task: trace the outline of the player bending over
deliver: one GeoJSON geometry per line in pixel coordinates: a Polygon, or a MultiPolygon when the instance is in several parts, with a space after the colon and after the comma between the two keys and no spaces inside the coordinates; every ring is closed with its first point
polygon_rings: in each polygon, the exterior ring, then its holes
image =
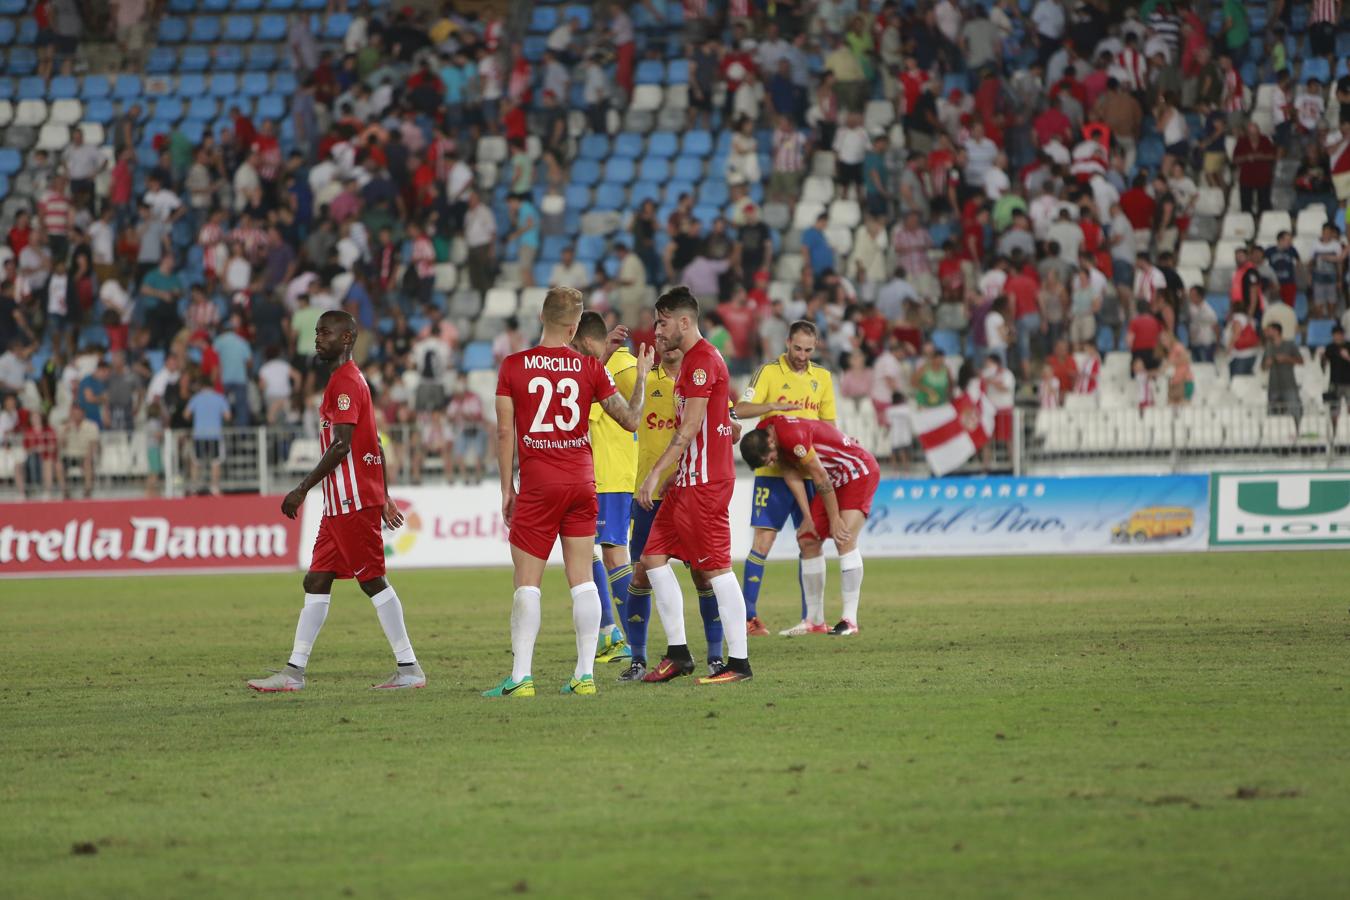
{"type": "MultiPolygon", "coordinates": [[[[640,682],[647,673],[647,637],[652,605],[652,590],[641,557],[655,515],[661,504],[658,493],[650,510],[634,501],[632,505],[632,527],[629,547],[634,566],[626,604],[622,606],[624,625],[631,654],[630,666],[617,678],[621,682],[640,682]]],[[[683,354],[679,347],[662,350],[660,366],[652,370],[647,379],[644,417],[638,432],[638,483],[645,480],[657,460],[666,448],[675,429],[676,415],[674,386],[683,354]]],[[[708,674],[716,675],[723,667],[723,631],[714,592],[701,576],[696,576],[700,611],[707,643],[708,674]]],[[[672,463],[659,480],[662,484],[673,474],[676,463],[672,463]]]]}
{"type": "Polygon", "coordinates": [[[685,351],[675,384],[676,433],[642,483],[636,500],[646,509],[652,509],[669,479],[668,468],[678,461],[673,487],[666,490],[641,556],[669,645],[660,665],[643,678],[648,682],[661,682],[692,673],[694,667],[686,641],[681,587],[669,563],[672,557],[686,561],[698,579],[714,591],[729,653],[725,668],[698,680],[698,684],[721,684],[751,679],[744,600],[740,585],[731,570],[729,510],[735,484],[732,446],[736,435],[730,418],[729,377],[722,355],[699,333],[699,303],[687,287],[680,285],[667,290],[656,303],[656,337],[660,348],[678,348],[685,351]]]}
{"type": "MultiPolygon", "coordinates": [[[[801,418],[833,423],[835,416],[835,395],[829,370],[810,362],[817,348],[817,329],[810,321],[800,320],[791,324],[784,354],[761,367],[735,408],[737,418],[771,417],[786,412],[801,418]]],[[[795,527],[802,524],[801,513],[778,468],[771,465],[756,468],[752,499],[752,548],[745,562],[742,583],[747,605],[748,630],[751,635],[766,635],[770,632],[757,615],[757,604],[768,554],[790,515],[795,527]]],[[[799,567],[799,577],[802,582],[802,610],[800,623],[778,632],[786,636],[796,636],[825,631],[812,627],[807,616],[804,575],[799,567]]]]}
{"type": "Polygon", "coordinates": [[[824,594],[827,574],[822,539],[833,538],[840,557],[843,618],[828,633],[839,636],[858,634],[857,614],[863,575],[863,561],[856,542],[869,512],[879,481],[879,467],[872,453],[828,423],[781,415],[763,420],[758,428],[741,439],[741,454],[748,465],[755,467],[778,464],[804,516],[798,532],[803,584],[807,602],[807,621],[820,630],[825,630],[824,594]],[[814,498],[808,502],[802,475],[810,478],[816,488],[814,498]]]}
{"type": "Polygon", "coordinates": [[[598,359],[582,355],[571,347],[582,315],[582,293],[572,288],[559,286],[548,290],[541,313],[543,331],[539,346],[507,356],[500,367],[497,394],[497,452],[503,499],[502,516],[508,529],[515,572],[510,636],[514,658],[512,673],[483,696],[533,696],[532,655],[540,624],[540,583],[555,541],[561,536],[565,573],[571,589],[578,661],[571,680],[562,687],[562,694],[595,695],[593,672],[602,604],[591,570],[598,509],[588,414],[594,401],[630,433],[638,427],[643,405],[643,385],[653,361],[653,350],[641,346],[636,363],[636,386],[627,402],[619,396],[607,371],[598,359]],[[519,457],[520,489],[513,482],[513,459],[519,457]]]}
{"type": "Polygon", "coordinates": [[[385,460],[378,436],[369,386],[352,357],[358,327],[350,313],[329,310],[319,318],[315,332],[316,357],[333,368],[320,408],[320,446],[324,453],[312,472],[282,500],[282,513],[294,520],[311,488],[322,485],[323,513],[309,569],[303,581],[305,596],[296,631],[292,654],[282,670],[267,678],[250,680],[247,685],[259,692],[293,692],[305,687],[305,666],[329,610],[333,580],[354,578],[372,602],[397,662],[396,672],[377,689],[422,688],[427,679],[416,659],[404,622],[400,599],[385,578],[385,559],[381,523],[397,529],[404,518],[388,494],[385,460]]]}
{"type": "MultiPolygon", "coordinates": [[[[593,563],[593,574],[601,599],[601,617],[596,658],[598,662],[627,661],[631,652],[615,619],[609,596],[619,607],[620,620],[625,619],[629,585],[633,571],[628,554],[630,514],[637,467],[638,447],[633,435],[605,413],[600,403],[593,403],[589,412],[598,506],[596,542],[599,546],[598,556],[593,563]]],[[[622,397],[631,396],[636,383],[637,360],[623,343],[627,338],[627,330],[621,326],[609,333],[599,312],[583,312],[572,346],[580,353],[601,360],[622,397]]]]}

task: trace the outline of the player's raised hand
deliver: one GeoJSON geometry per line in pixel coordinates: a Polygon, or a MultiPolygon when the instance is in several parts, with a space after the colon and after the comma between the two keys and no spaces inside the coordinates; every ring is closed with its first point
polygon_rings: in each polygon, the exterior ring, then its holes
{"type": "Polygon", "coordinates": [[[606,356],[607,358],[628,341],[629,332],[626,326],[620,324],[610,331],[607,337],[606,356]]]}
{"type": "Polygon", "coordinates": [[[404,515],[398,507],[395,501],[391,498],[387,498],[382,513],[382,517],[385,524],[391,529],[396,529],[400,527],[404,524],[404,515]]]}
{"type": "Polygon", "coordinates": [[[640,345],[637,357],[638,367],[638,371],[643,375],[649,373],[655,367],[655,345],[648,345],[644,343],[640,345]]]}
{"type": "Polygon", "coordinates": [[[298,487],[290,492],[284,497],[281,508],[283,515],[290,519],[295,519],[300,508],[303,504],[306,496],[298,487]]]}

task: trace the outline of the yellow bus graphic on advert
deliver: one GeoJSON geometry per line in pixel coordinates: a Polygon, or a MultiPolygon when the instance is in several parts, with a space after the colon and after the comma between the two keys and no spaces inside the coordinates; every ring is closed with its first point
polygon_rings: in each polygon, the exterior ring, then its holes
{"type": "Polygon", "coordinates": [[[1169,507],[1157,506],[1138,510],[1131,514],[1129,518],[1115,526],[1112,531],[1112,540],[1119,542],[1131,541],[1139,543],[1173,537],[1189,535],[1194,527],[1194,511],[1187,507],[1169,507]]]}

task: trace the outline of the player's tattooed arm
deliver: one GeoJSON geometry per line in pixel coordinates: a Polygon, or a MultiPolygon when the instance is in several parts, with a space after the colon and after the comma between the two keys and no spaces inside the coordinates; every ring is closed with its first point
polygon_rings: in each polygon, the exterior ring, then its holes
{"type": "Polygon", "coordinates": [[[790,412],[798,410],[800,406],[796,403],[784,402],[762,403],[755,403],[745,400],[741,400],[734,405],[733,411],[738,419],[752,419],[760,417],[769,412],[790,412]]]}
{"type": "Polygon", "coordinates": [[[815,535],[815,531],[805,486],[805,481],[800,471],[794,465],[786,464],[781,467],[782,476],[788,488],[802,513],[802,523],[798,530],[798,535],[807,534],[815,535]]]}
{"type": "Polygon", "coordinates": [[[616,393],[611,395],[601,402],[602,409],[623,428],[630,432],[635,432],[641,423],[642,413],[645,402],[646,379],[654,360],[654,348],[650,348],[644,344],[639,348],[635,382],[630,396],[626,402],[616,393]]]}
{"type": "Polygon", "coordinates": [[[297,487],[287,494],[283,500],[282,511],[288,518],[295,518],[309,491],[335,470],[350,451],[352,438],[355,425],[347,423],[338,423],[333,426],[333,441],[314,468],[297,487]]]}
{"type": "Polygon", "coordinates": [[[496,432],[497,444],[496,448],[502,495],[502,513],[503,521],[509,529],[516,499],[516,492],[514,482],[514,459],[516,447],[516,438],[514,420],[514,403],[510,396],[497,396],[496,401],[496,410],[497,424],[496,432]]]}

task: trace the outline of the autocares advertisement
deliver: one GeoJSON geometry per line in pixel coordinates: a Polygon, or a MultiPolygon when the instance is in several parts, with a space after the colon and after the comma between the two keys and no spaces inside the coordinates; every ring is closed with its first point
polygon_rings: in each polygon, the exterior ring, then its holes
{"type": "Polygon", "coordinates": [[[0,505],[0,575],[140,574],[177,571],[286,569],[294,566],[298,550],[299,524],[280,515],[280,497],[254,495],[207,498],[116,500],[95,500],[79,502],[9,503],[0,505]]]}
{"type": "Polygon", "coordinates": [[[882,480],[860,543],[864,555],[891,556],[1003,555],[1159,551],[1202,551],[1208,547],[1209,507],[1209,477],[1205,475],[1013,478],[1009,477],[882,480]]]}
{"type": "Polygon", "coordinates": [[[1288,471],[1215,473],[1213,477],[1211,523],[1213,546],[1221,548],[1267,545],[1281,547],[1350,544],[1350,472],[1318,471],[1288,471]]]}

